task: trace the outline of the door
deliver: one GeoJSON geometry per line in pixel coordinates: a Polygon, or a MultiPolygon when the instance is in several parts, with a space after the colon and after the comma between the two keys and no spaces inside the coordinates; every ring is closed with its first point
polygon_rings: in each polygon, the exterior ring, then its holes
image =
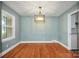
{"type": "Polygon", "coordinates": [[[77,33],[78,28],[78,24],[77,13],[75,13],[71,15],[71,48],[73,49],[77,49],[77,35],[78,31],[77,33]]]}

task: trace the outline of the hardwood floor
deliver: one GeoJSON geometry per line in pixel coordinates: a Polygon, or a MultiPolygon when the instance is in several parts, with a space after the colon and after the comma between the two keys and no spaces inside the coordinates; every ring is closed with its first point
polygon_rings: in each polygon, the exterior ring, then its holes
{"type": "Polygon", "coordinates": [[[59,44],[57,43],[29,43],[25,44],[21,44],[16,47],[8,53],[1,58],[73,58],[75,54],[70,51],[69,51],[65,48],[59,44]]]}

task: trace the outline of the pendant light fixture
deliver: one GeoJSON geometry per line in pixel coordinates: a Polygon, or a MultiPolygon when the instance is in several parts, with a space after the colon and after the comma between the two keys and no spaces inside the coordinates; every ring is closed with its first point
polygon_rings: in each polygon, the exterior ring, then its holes
{"type": "Polygon", "coordinates": [[[34,16],[34,21],[37,23],[45,23],[45,15],[42,15],[42,11],[41,13],[42,7],[41,6],[37,7],[39,8],[39,14],[34,16]]]}

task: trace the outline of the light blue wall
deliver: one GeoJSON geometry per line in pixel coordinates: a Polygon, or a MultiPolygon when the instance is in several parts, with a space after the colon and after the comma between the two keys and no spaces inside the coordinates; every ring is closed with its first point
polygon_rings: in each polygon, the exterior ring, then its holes
{"type": "Polygon", "coordinates": [[[58,37],[59,30],[58,32],[59,29],[58,28],[58,21],[59,21],[58,17],[46,17],[45,20],[45,24],[38,24],[37,22],[37,24],[34,22],[34,18],[29,16],[27,17],[23,16],[25,17],[21,17],[21,40],[24,41],[45,41],[58,40],[59,35],[58,37]]]}
{"type": "Polygon", "coordinates": [[[14,11],[10,8],[4,4],[2,4],[2,9],[10,13],[15,16],[15,34],[16,38],[11,40],[6,41],[2,43],[2,49],[3,51],[7,49],[15,44],[20,41],[20,23],[19,25],[20,21],[20,16],[14,11]],[[8,48],[7,46],[8,44],[8,48]]]}
{"type": "Polygon", "coordinates": [[[77,10],[77,5],[74,5],[74,6],[61,15],[59,18],[60,19],[59,24],[60,28],[59,26],[60,30],[60,40],[59,41],[64,44],[68,46],[68,14],[69,14],[74,11],[77,10]]]}

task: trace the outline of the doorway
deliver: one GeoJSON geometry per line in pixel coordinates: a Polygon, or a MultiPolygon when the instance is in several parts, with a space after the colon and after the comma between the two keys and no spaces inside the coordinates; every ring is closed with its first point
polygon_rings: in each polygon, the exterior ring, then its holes
{"type": "Polygon", "coordinates": [[[78,16],[79,10],[77,10],[73,12],[68,15],[68,19],[69,17],[68,22],[68,47],[72,50],[78,49],[78,43],[77,45],[78,37],[78,31],[79,33],[78,29],[79,30],[78,26],[79,28],[78,24],[79,20],[78,22],[78,16]]]}

